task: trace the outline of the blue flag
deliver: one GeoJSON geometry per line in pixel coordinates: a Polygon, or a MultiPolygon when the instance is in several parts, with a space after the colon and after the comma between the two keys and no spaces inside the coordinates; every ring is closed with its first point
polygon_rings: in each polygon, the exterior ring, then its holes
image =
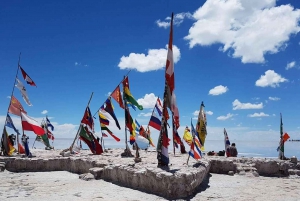
{"type": "Polygon", "coordinates": [[[54,130],[54,126],[53,126],[50,121],[46,116],[47,127],[50,127],[52,131],[54,130]]]}
{"type": "Polygon", "coordinates": [[[10,116],[9,115],[8,113],[7,115],[6,122],[6,126],[11,128],[14,129],[15,132],[19,135],[20,135],[19,131],[16,129],[10,116]]]}

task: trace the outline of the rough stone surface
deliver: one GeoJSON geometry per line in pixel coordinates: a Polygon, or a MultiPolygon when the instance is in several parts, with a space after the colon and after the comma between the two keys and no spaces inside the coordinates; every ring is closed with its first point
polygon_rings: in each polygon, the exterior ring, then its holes
{"type": "Polygon", "coordinates": [[[93,174],[89,173],[87,173],[79,175],[79,179],[87,181],[94,180],[95,179],[93,174]]]}

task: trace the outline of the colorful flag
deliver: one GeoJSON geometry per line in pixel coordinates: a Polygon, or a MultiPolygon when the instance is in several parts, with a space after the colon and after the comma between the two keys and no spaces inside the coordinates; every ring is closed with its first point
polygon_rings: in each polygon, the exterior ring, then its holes
{"type": "Polygon", "coordinates": [[[9,109],[9,113],[14,114],[18,116],[21,116],[21,112],[25,113],[26,115],[27,113],[24,109],[23,107],[17,99],[13,96],[11,96],[11,99],[9,109]]]}
{"type": "Polygon", "coordinates": [[[16,78],[17,84],[15,86],[19,89],[24,100],[28,106],[32,106],[32,105],[29,100],[26,90],[24,86],[20,80],[16,78]]]}
{"type": "Polygon", "coordinates": [[[283,141],[286,142],[290,137],[286,132],[283,136],[283,141]]]}
{"type": "Polygon", "coordinates": [[[22,112],[21,113],[21,117],[23,130],[32,131],[36,134],[39,135],[44,135],[45,133],[44,129],[41,127],[40,126],[37,121],[28,116],[22,112]]]}
{"type": "Polygon", "coordinates": [[[200,108],[199,114],[198,116],[198,120],[196,126],[197,136],[200,141],[202,145],[202,150],[201,148],[202,152],[204,149],[204,145],[207,134],[206,125],[207,127],[206,117],[204,109],[205,106],[204,105],[202,101],[200,108]]]}
{"type": "Polygon", "coordinates": [[[126,105],[127,103],[127,107],[130,107],[136,111],[136,106],[127,101],[126,105]]]}
{"type": "MultiPolygon", "coordinates": [[[[115,140],[119,142],[121,140],[119,138],[112,133],[112,131],[110,131],[110,129],[103,124],[100,123],[101,129],[103,131],[107,131],[115,140]]],[[[104,134],[103,132],[102,134],[104,134]]]]}
{"type": "Polygon", "coordinates": [[[226,156],[229,157],[230,157],[230,143],[228,135],[225,128],[224,129],[224,140],[225,144],[226,156]]]}
{"type": "Polygon", "coordinates": [[[88,130],[89,128],[92,132],[94,129],[94,123],[93,118],[91,114],[91,112],[89,106],[87,106],[83,117],[81,121],[81,123],[85,124],[89,127],[88,130]]]}
{"type": "Polygon", "coordinates": [[[161,102],[159,98],[157,98],[157,101],[155,105],[156,111],[158,112],[159,116],[163,116],[162,115],[163,108],[161,102]]]}
{"type": "Polygon", "coordinates": [[[99,143],[99,141],[95,138],[93,134],[88,131],[89,128],[85,129],[82,124],[80,127],[80,139],[86,143],[90,149],[93,154],[101,155],[99,154],[103,153],[103,151],[102,147],[99,143]]]}
{"type": "Polygon", "coordinates": [[[187,144],[191,146],[193,139],[192,135],[191,134],[189,129],[187,128],[189,127],[186,127],[184,133],[183,138],[186,142],[187,144]]]}
{"type": "Polygon", "coordinates": [[[170,89],[171,94],[171,96],[173,92],[175,87],[174,76],[174,70],[173,53],[172,49],[173,43],[173,13],[172,13],[170,29],[169,41],[168,48],[168,52],[167,57],[165,78],[167,82],[167,84],[170,89]]]}
{"type": "MultiPolygon", "coordinates": [[[[157,159],[161,161],[161,163],[164,167],[165,166],[169,164],[169,159],[168,148],[170,139],[168,137],[167,123],[168,122],[164,121],[164,124],[161,129],[162,142],[161,149],[161,158],[159,159],[160,158],[157,159]]],[[[157,156],[159,157],[159,155],[157,156]]]]}
{"type": "Polygon", "coordinates": [[[12,144],[9,138],[9,136],[7,132],[5,127],[4,127],[2,136],[1,145],[2,149],[4,153],[4,155],[6,155],[11,156],[12,154],[15,150],[15,149],[12,144]]]}
{"type": "Polygon", "coordinates": [[[10,114],[7,114],[6,121],[6,126],[11,128],[19,135],[20,135],[19,131],[16,129],[10,116],[8,115],[10,114]]]}
{"type": "Polygon", "coordinates": [[[54,126],[53,126],[50,121],[46,116],[47,127],[50,127],[51,129],[52,132],[54,130],[54,126]]]}
{"type": "Polygon", "coordinates": [[[173,140],[176,145],[176,148],[178,148],[178,144],[181,144],[181,140],[176,128],[176,126],[173,122],[173,140]]]}
{"type": "Polygon", "coordinates": [[[135,127],[136,127],[134,122],[132,118],[128,109],[129,108],[125,108],[125,119],[126,125],[130,132],[130,144],[133,144],[135,141],[135,135],[136,135],[135,131],[135,127]]]}
{"type": "Polygon", "coordinates": [[[36,86],[36,84],[34,82],[29,76],[23,69],[19,64],[19,66],[20,68],[24,79],[28,84],[32,86],[36,86]]]}
{"type": "Polygon", "coordinates": [[[120,107],[124,109],[124,106],[121,93],[120,88],[118,85],[117,88],[112,92],[111,97],[112,97],[118,102],[120,107]]]}
{"type": "Polygon", "coordinates": [[[191,121],[191,127],[193,139],[191,146],[191,151],[190,149],[189,155],[193,157],[193,158],[197,160],[202,158],[201,147],[201,146],[200,142],[196,136],[196,131],[191,121]]]}
{"type": "Polygon", "coordinates": [[[153,113],[151,117],[149,122],[149,126],[153,127],[154,128],[159,131],[160,131],[161,127],[161,120],[158,118],[157,118],[155,113],[153,113]]]}
{"type": "Polygon", "coordinates": [[[48,139],[54,140],[55,139],[53,133],[48,130],[48,131],[47,135],[48,139]]]}
{"type": "Polygon", "coordinates": [[[111,102],[111,100],[112,99],[108,98],[105,103],[105,107],[103,104],[101,108],[101,109],[105,111],[109,114],[110,114],[110,115],[114,120],[118,128],[121,129],[121,128],[119,124],[118,120],[114,112],[114,108],[111,102]]]}
{"type": "Polygon", "coordinates": [[[109,125],[109,121],[99,110],[99,118],[100,124],[103,124],[107,126],[109,125]]]}
{"type": "Polygon", "coordinates": [[[108,137],[108,135],[104,133],[102,133],[102,137],[108,137]]]}
{"type": "Polygon", "coordinates": [[[129,89],[129,84],[128,75],[123,81],[124,96],[126,100],[126,102],[128,102],[133,105],[134,105],[140,109],[138,110],[143,110],[143,106],[138,104],[138,103],[135,99],[131,93],[129,89]]]}

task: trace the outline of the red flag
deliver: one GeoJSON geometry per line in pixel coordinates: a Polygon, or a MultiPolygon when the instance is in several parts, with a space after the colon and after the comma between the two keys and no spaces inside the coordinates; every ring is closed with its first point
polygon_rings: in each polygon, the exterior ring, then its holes
{"type": "Polygon", "coordinates": [[[126,87],[128,87],[129,90],[129,83],[128,76],[126,76],[126,78],[122,81],[124,89],[126,87]]]}
{"type": "Polygon", "coordinates": [[[122,97],[119,85],[112,93],[111,96],[118,102],[120,107],[124,109],[123,100],[122,102],[122,97]]]}
{"type": "Polygon", "coordinates": [[[47,132],[48,139],[54,140],[55,139],[53,134],[51,134],[53,133],[48,130],[48,134],[47,132]]]}
{"type": "Polygon", "coordinates": [[[43,135],[45,132],[43,128],[38,124],[38,122],[33,119],[22,112],[21,113],[21,117],[23,130],[32,131],[36,134],[39,135],[43,135]]]}
{"type": "Polygon", "coordinates": [[[104,133],[102,133],[103,138],[104,137],[108,137],[108,135],[104,133]]]}
{"type": "Polygon", "coordinates": [[[283,136],[283,141],[286,142],[290,137],[286,132],[283,136]]]}
{"type": "Polygon", "coordinates": [[[18,116],[21,116],[21,111],[26,114],[28,113],[24,110],[24,108],[23,107],[17,99],[13,96],[12,95],[9,109],[9,113],[14,114],[18,116]]]}
{"type": "Polygon", "coordinates": [[[28,84],[32,86],[36,86],[36,84],[34,82],[29,76],[23,69],[19,64],[19,66],[20,68],[24,79],[28,84]]]}
{"type": "Polygon", "coordinates": [[[94,127],[94,125],[93,118],[90,111],[89,107],[86,107],[86,109],[83,117],[81,121],[81,123],[83,123],[89,126],[92,131],[94,127]]]}
{"type": "Polygon", "coordinates": [[[170,29],[170,34],[169,38],[168,51],[166,65],[166,72],[165,77],[167,81],[167,83],[170,89],[171,94],[171,96],[175,87],[174,80],[174,71],[173,54],[172,48],[173,34],[173,13],[172,13],[170,29]]]}

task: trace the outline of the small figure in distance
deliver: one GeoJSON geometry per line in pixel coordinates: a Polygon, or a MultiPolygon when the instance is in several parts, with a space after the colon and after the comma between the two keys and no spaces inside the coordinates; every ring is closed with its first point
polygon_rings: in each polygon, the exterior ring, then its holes
{"type": "Polygon", "coordinates": [[[232,143],[230,147],[230,151],[229,149],[230,153],[230,157],[237,157],[238,153],[238,151],[237,151],[235,143],[232,143]]]}

